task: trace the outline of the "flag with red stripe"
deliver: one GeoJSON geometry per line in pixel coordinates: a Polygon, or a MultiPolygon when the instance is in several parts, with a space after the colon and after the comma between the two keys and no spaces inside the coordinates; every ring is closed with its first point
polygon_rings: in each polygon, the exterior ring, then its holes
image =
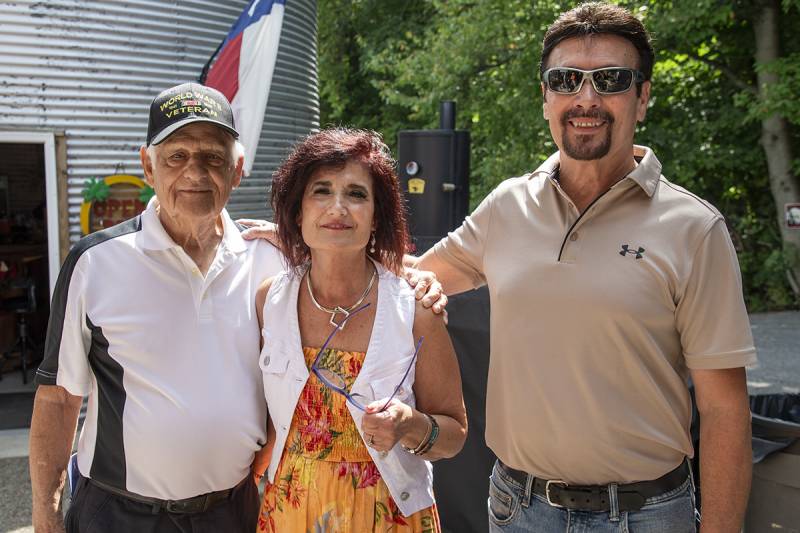
{"type": "Polygon", "coordinates": [[[285,0],[252,0],[236,22],[214,56],[209,61],[201,77],[201,82],[222,92],[231,103],[236,126],[246,153],[245,174],[249,174],[256,154],[276,60],[285,7],[285,0]]]}

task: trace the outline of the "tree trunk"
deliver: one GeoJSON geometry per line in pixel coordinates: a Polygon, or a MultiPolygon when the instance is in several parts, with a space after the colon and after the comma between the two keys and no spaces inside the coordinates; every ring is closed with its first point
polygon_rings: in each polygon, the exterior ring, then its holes
{"type": "MultiPolygon", "coordinates": [[[[792,171],[792,150],[788,123],[783,117],[774,114],[761,120],[761,142],[766,155],[771,191],[776,206],[783,247],[790,264],[788,275],[789,281],[796,296],[800,295],[800,228],[788,229],[785,214],[785,204],[800,202],[800,184],[792,171]]],[[[755,53],[756,63],[760,65],[768,64],[780,58],[779,35],[779,24],[780,8],[778,0],[763,0],[760,4],[760,10],[754,19],[755,53]]],[[[760,97],[764,97],[767,87],[779,81],[775,73],[760,71],[757,76],[760,97]]]]}

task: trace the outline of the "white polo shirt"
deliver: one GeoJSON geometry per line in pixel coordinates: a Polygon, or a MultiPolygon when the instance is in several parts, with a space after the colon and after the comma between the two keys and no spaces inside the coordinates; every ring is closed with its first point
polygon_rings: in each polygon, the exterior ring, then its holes
{"type": "Polygon", "coordinates": [[[245,242],[226,211],[222,212],[225,233],[206,277],[189,257],[166,233],[156,213],[156,200],[140,216],[82,239],[71,251],[61,270],[52,302],[44,360],[37,373],[37,383],[60,385],[74,395],[89,396],[88,408],[78,447],[78,464],[82,475],[141,495],[166,499],[180,499],[233,487],[248,474],[254,454],[266,440],[266,407],[259,366],[259,330],[253,301],[260,281],[284,269],[278,250],[265,241],[245,242]]]}

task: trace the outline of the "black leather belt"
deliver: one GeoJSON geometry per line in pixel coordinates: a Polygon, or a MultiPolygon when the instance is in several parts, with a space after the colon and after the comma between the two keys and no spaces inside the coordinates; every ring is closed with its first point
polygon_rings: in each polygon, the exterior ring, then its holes
{"type": "MultiPolygon", "coordinates": [[[[610,511],[609,490],[609,485],[596,485],[592,486],[578,485],[571,485],[559,480],[547,480],[534,477],[532,488],[534,493],[545,498],[551,506],[584,511],[610,511]]],[[[648,498],[657,496],[678,488],[686,481],[690,474],[687,462],[683,461],[678,467],[658,479],[646,481],[617,485],[618,508],[620,512],[639,510],[648,498]]],[[[525,472],[511,468],[498,460],[499,465],[505,474],[524,488],[530,475],[525,472]]]]}
{"type": "Polygon", "coordinates": [[[85,478],[87,482],[104,491],[137,502],[151,506],[153,514],[164,512],[179,514],[193,514],[203,512],[211,508],[215,505],[230,498],[234,491],[250,479],[250,475],[234,487],[197,496],[178,500],[164,500],[156,498],[147,497],[108,485],[90,478],[85,478]]]}

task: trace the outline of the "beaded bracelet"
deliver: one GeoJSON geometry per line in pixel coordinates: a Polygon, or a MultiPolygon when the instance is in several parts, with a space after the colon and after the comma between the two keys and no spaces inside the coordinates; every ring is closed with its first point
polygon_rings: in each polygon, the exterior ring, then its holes
{"type": "Polygon", "coordinates": [[[404,446],[404,449],[408,452],[414,455],[423,455],[429,451],[438,437],[439,431],[439,427],[438,423],[434,417],[426,413],[423,413],[430,423],[430,425],[425,437],[421,441],[417,447],[413,449],[404,446]]]}
{"type": "Polygon", "coordinates": [[[431,433],[427,440],[425,447],[421,450],[416,453],[416,455],[424,455],[429,452],[432,447],[436,441],[438,437],[439,433],[439,426],[437,422],[433,416],[428,415],[432,424],[432,428],[431,433]]]}

